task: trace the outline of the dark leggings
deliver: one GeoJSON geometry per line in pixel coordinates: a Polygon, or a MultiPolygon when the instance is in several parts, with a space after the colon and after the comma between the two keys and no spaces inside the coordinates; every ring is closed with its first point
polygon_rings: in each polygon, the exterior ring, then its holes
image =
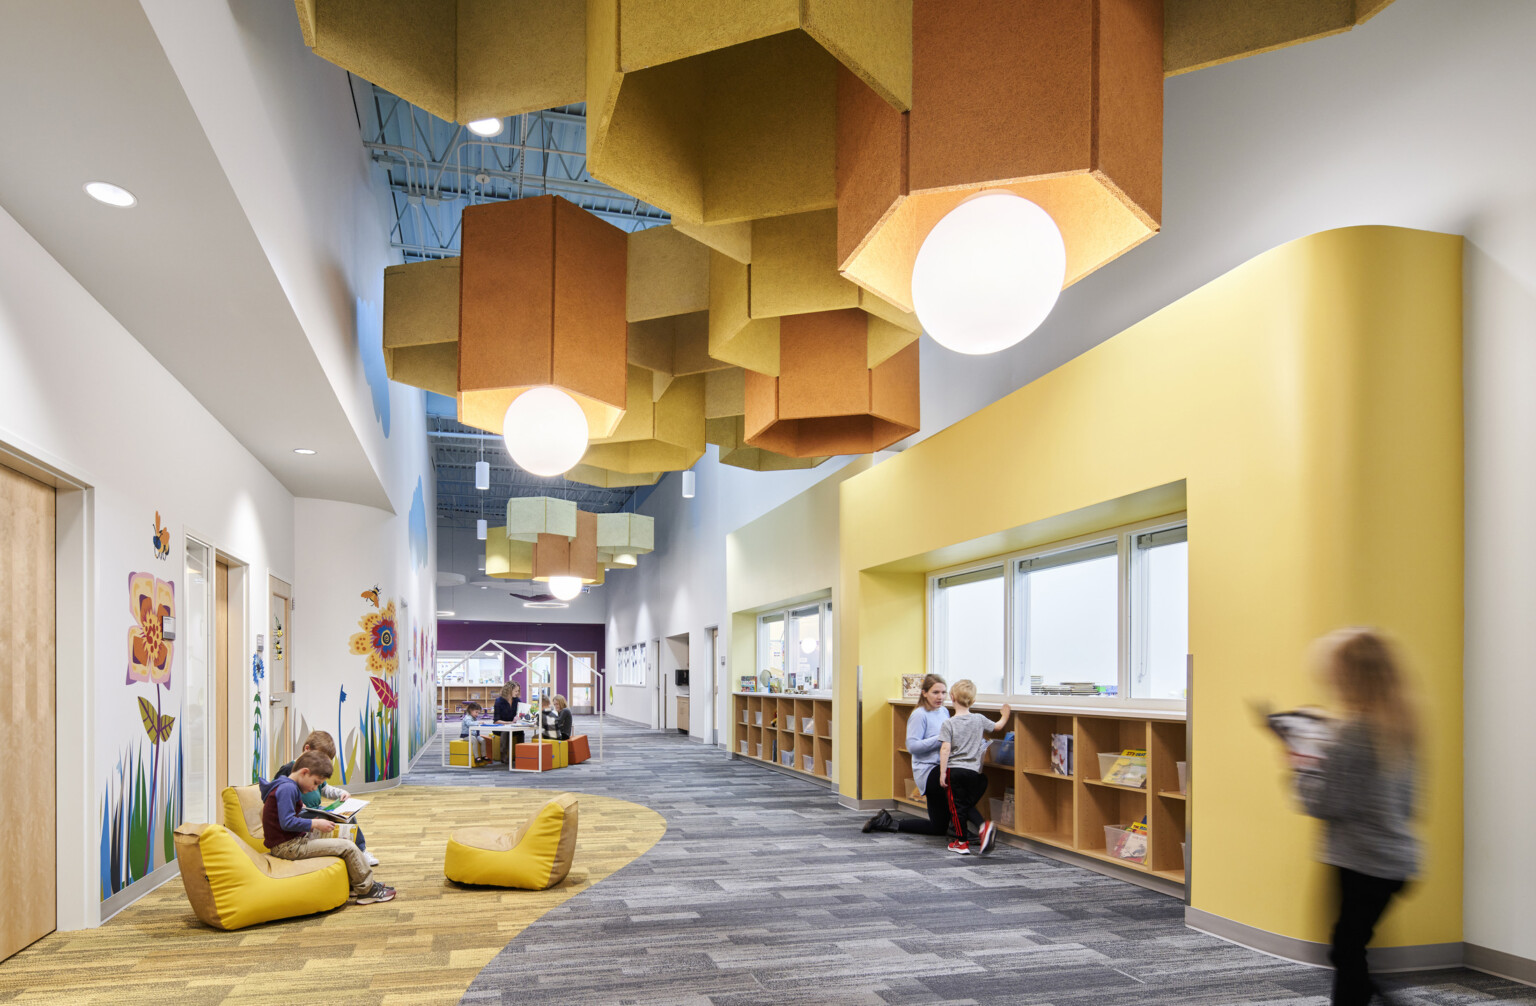
{"type": "Polygon", "coordinates": [[[1336,968],[1332,999],[1334,1006],[1366,1006],[1377,990],[1368,973],[1366,948],[1373,934],[1375,926],[1391,900],[1404,886],[1404,881],[1375,877],[1342,868],[1336,868],[1340,900],[1338,919],[1333,931],[1330,958],[1336,968]]]}
{"type": "Polygon", "coordinates": [[[947,790],[939,782],[938,768],[934,767],[929,772],[924,788],[929,820],[924,821],[903,816],[897,819],[897,831],[904,833],[941,836],[946,835],[950,820],[950,813],[947,790]]]}
{"type": "Polygon", "coordinates": [[[976,834],[985,819],[976,806],[987,792],[988,782],[985,774],[968,769],[951,767],[949,771],[948,797],[955,834],[958,839],[968,840],[976,834]]]}

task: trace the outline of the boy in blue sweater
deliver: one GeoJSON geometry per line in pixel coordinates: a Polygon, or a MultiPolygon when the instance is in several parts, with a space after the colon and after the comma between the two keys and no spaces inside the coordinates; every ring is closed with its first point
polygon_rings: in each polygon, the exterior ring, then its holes
{"type": "Polygon", "coordinates": [[[274,780],[265,798],[262,819],[264,840],[271,855],[282,859],[293,860],[331,856],[341,858],[346,863],[353,898],[359,905],[391,901],[396,895],[395,890],[373,879],[372,871],[360,850],[350,841],[324,837],[336,828],[332,822],[322,819],[311,819],[300,816],[304,794],[314,791],[330,777],[332,770],[331,760],[320,751],[305,751],[294,763],[291,774],[274,780]]]}

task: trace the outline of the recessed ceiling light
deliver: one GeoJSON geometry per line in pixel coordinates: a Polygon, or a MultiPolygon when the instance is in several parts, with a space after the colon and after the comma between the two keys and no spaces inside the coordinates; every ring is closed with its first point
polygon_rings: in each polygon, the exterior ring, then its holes
{"type": "Polygon", "coordinates": [[[527,601],[523,603],[525,608],[545,609],[566,608],[570,605],[560,601],[527,601]]]}
{"type": "Polygon", "coordinates": [[[504,125],[502,118],[485,118],[471,121],[467,125],[470,131],[482,137],[496,137],[503,131],[504,125]]]}
{"type": "Polygon", "coordinates": [[[86,193],[96,200],[106,204],[122,208],[133,207],[137,201],[136,197],[129,191],[112,183],[96,181],[86,183],[83,187],[86,193]]]}
{"type": "Polygon", "coordinates": [[[295,448],[293,453],[306,456],[313,455],[317,453],[315,450],[306,448],[295,448]]]}
{"type": "Polygon", "coordinates": [[[449,610],[440,610],[436,611],[436,617],[452,617],[456,614],[455,611],[449,610]]]}

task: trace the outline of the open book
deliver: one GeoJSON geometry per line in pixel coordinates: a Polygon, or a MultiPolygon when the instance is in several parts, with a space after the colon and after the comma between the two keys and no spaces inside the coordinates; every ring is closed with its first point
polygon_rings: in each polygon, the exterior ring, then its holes
{"type": "Polygon", "coordinates": [[[320,818],[340,823],[349,822],[356,813],[368,805],[369,801],[353,797],[343,801],[335,801],[317,808],[303,808],[301,816],[312,818],[320,818]]]}

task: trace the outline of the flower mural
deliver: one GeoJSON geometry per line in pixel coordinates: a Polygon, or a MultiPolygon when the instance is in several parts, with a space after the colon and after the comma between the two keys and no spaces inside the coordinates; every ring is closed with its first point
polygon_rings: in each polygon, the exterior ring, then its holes
{"type": "Polygon", "coordinates": [[[160,580],[152,573],[135,572],[129,575],[130,611],[138,623],[129,629],[129,659],[126,683],[147,682],[162,686],[169,686],[174,645],[163,636],[163,618],[175,616],[175,588],[172,582],[160,580]]]}
{"type": "Polygon", "coordinates": [[[265,664],[258,651],[253,655],[252,666],[252,678],[254,689],[253,724],[253,761],[251,783],[258,783],[262,780],[263,760],[262,733],[262,707],[261,684],[265,677],[265,664]]]}
{"type": "Polygon", "coordinates": [[[367,668],[371,674],[393,676],[398,669],[399,653],[394,601],[390,601],[382,610],[368,613],[358,622],[363,631],[352,635],[350,642],[350,653],[367,656],[367,668]]]}
{"type": "MultiPolygon", "coordinates": [[[[399,668],[402,649],[397,627],[395,602],[391,600],[380,610],[366,612],[358,622],[361,631],[350,636],[350,653],[365,656],[372,690],[365,698],[365,704],[359,715],[357,735],[361,743],[363,782],[373,782],[396,778],[399,774],[398,697],[393,680],[399,668]]],[[[343,688],[341,702],[346,701],[343,688]]]]}

